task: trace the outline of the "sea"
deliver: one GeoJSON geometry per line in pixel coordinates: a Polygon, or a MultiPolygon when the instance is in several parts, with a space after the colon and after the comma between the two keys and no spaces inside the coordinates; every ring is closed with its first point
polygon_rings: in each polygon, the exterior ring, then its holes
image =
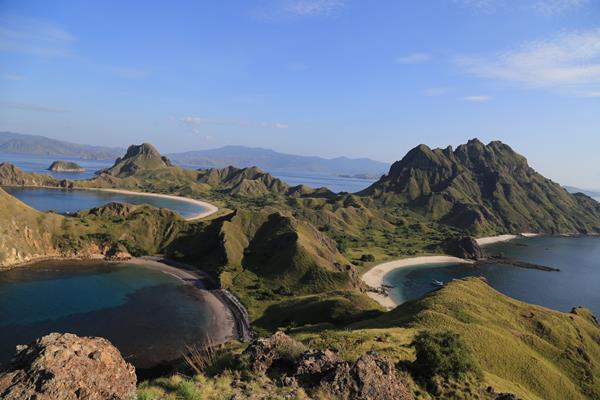
{"type": "Polygon", "coordinates": [[[486,278],[490,285],[501,292],[517,299],[561,311],[570,311],[573,307],[582,306],[590,308],[596,316],[600,316],[600,237],[541,237],[525,238],[485,246],[485,251],[489,254],[502,254],[511,258],[552,267],[559,268],[560,272],[550,272],[516,267],[503,264],[488,264],[476,267],[465,264],[424,265],[392,271],[384,277],[384,282],[393,287],[390,292],[390,296],[399,303],[419,298],[437,288],[431,284],[434,279],[446,283],[452,280],[470,276],[478,276],[486,278]]]}

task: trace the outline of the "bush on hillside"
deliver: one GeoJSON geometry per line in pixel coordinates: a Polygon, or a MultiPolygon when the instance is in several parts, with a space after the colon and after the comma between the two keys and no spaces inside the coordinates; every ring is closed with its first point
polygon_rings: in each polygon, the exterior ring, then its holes
{"type": "Polygon", "coordinates": [[[423,331],[416,336],[413,342],[416,353],[416,359],[412,365],[414,373],[419,377],[429,380],[436,376],[440,376],[446,378],[463,378],[466,374],[471,373],[477,376],[481,374],[480,368],[473,359],[471,352],[459,335],[453,332],[447,331],[435,332],[427,331],[423,331]]]}

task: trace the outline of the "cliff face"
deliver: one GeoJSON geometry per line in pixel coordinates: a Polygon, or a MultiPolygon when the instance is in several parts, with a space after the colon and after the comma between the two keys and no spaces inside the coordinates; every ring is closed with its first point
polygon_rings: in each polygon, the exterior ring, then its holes
{"type": "Polygon", "coordinates": [[[403,203],[412,209],[435,220],[480,234],[507,232],[580,233],[600,232],[600,213],[597,203],[587,196],[570,194],[558,184],[542,176],[529,166],[526,159],[501,142],[495,141],[486,145],[475,139],[454,150],[450,147],[443,149],[431,149],[423,144],[414,148],[401,160],[394,163],[388,174],[360,194],[366,196],[403,203]]]}

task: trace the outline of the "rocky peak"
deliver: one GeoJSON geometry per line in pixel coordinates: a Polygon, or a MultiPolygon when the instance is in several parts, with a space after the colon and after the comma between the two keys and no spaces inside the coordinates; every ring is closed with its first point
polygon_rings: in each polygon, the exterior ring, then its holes
{"type": "Polygon", "coordinates": [[[0,398],[7,400],[33,399],[40,400],[106,400],[123,400],[132,398],[135,392],[137,380],[134,367],[125,361],[117,349],[106,339],[94,337],[82,337],[72,334],[51,333],[26,346],[18,346],[16,355],[0,373],[0,398]]]}
{"type": "Polygon", "coordinates": [[[143,144],[129,146],[125,155],[117,159],[112,167],[99,172],[106,173],[115,176],[130,176],[141,170],[147,170],[164,168],[173,166],[171,162],[167,157],[161,155],[159,151],[152,144],[146,143],[141,143],[143,144]]]}

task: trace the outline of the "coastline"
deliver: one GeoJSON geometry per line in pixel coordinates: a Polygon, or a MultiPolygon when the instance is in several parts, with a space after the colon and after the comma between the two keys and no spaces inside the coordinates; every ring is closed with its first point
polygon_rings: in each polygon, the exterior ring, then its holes
{"type": "Polygon", "coordinates": [[[102,254],[93,254],[83,257],[75,257],[53,256],[40,257],[16,264],[0,268],[0,273],[16,268],[33,265],[38,263],[50,261],[78,261],[99,262],[113,264],[130,264],[152,269],[170,275],[183,281],[185,285],[190,285],[196,287],[195,295],[199,300],[205,302],[211,311],[211,317],[207,329],[207,335],[214,344],[221,344],[233,340],[245,341],[251,338],[250,324],[247,312],[241,303],[227,290],[218,288],[217,283],[207,274],[183,264],[165,259],[159,256],[132,257],[127,259],[106,259],[102,254]]]}
{"type": "MultiPolygon", "coordinates": [[[[450,264],[474,264],[475,261],[444,255],[436,256],[420,256],[395,260],[382,263],[375,266],[362,275],[361,280],[374,290],[366,294],[388,310],[390,310],[400,305],[387,294],[385,294],[384,279],[387,274],[397,269],[417,266],[421,265],[450,264]]],[[[518,235],[508,234],[479,238],[475,239],[478,245],[483,246],[495,243],[504,242],[523,237],[527,238],[539,236],[541,234],[524,232],[518,235]]]]}
{"type": "Polygon", "coordinates": [[[506,234],[494,236],[478,238],[475,239],[478,245],[483,246],[496,243],[509,241],[523,237],[527,238],[539,236],[541,234],[524,232],[518,235],[514,234],[506,234]]]}
{"type": "Polygon", "coordinates": [[[162,198],[185,202],[197,205],[205,209],[206,210],[192,216],[185,218],[188,221],[192,221],[204,218],[217,212],[219,208],[211,203],[187,197],[172,195],[155,193],[134,191],[122,189],[100,188],[77,188],[76,186],[75,190],[93,190],[129,195],[138,195],[145,196],[162,198]]]}
{"type": "MultiPolygon", "coordinates": [[[[446,256],[440,255],[438,256],[421,256],[390,261],[379,264],[367,271],[361,278],[366,285],[378,289],[383,287],[385,276],[389,273],[394,270],[422,265],[443,264],[450,264],[454,263],[467,264],[471,264],[475,262],[452,256],[446,256]]],[[[389,311],[399,305],[388,295],[369,291],[368,296],[375,300],[381,305],[389,311]]]]}
{"type": "Polygon", "coordinates": [[[155,197],[168,199],[190,203],[201,207],[206,210],[186,218],[183,218],[187,221],[193,221],[204,218],[218,212],[219,208],[211,203],[187,197],[157,193],[133,191],[124,189],[102,188],[76,187],[70,189],[56,186],[38,185],[2,185],[4,186],[13,187],[36,188],[66,190],[75,190],[98,191],[110,192],[119,194],[155,197]]]}

